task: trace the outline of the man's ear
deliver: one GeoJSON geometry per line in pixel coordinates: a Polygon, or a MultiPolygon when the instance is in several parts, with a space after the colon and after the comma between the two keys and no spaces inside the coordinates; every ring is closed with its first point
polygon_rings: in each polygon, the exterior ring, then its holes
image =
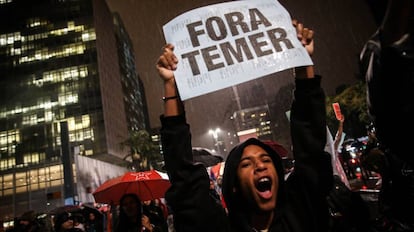
{"type": "Polygon", "coordinates": [[[233,187],[232,191],[233,189],[233,193],[236,193],[237,191],[236,187],[233,187]]]}

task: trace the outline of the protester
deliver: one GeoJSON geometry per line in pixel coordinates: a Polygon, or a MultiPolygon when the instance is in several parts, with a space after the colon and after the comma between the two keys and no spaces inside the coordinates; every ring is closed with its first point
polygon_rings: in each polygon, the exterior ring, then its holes
{"type": "Polygon", "coordinates": [[[125,194],[121,197],[120,201],[119,216],[116,223],[114,232],[163,232],[164,230],[158,226],[155,226],[151,221],[148,215],[143,214],[143,208],[142,203],[140,199],[136,194],[131,193],[129,194],[125,194]]]}
{"type": "Polygon", "coordinates": [[[121,197],[120,202],[119,215],[118,220],[115,226],[115,232],[141,232],[142,228],[142,206],[141,201],[136,194],[126,194],[121,197]]]}
{"type": "Polygon", "coordinates": [[[211,177],[210,175],[210,184],[209,189],[210,189],[209,193],[211,197],[215,200],[216,200],[217,203],[221,204],[221,198],[219,194],[216,189],[214,177],[211,177]]]}
{"type": "Polygon", "coordinates": [[[150,200],[146,201],[143,202],[143,211],[144,215],[148,217],[150,223],[154,229],[154,231],[160,231],[167,232],[168,230],[168,226],[164,214],[163,210],[159,204],[157,204],[155,198],[154,200],[150,200]]]}
{"type": "MultiPolygon", "coordinates": [[[[228,211],[228,218],[222,208],[209,194],[209,176],[204,166],[192,162],[192,149],[190,128],[186,121],[184,105],[180,99],[174,76],[178,61],[173,52],[174,46],[167,43],[157,63],[157,69],[164,83],[164,114],[160,117],[162,125],[161,136],[166,168],[172,185],[166,194],[166,200],[171,205],[174,215],[174,223],[176,231],[270,231],[320,232],[328,230],[329,215],[326,200],[327,195],[332,186],[332,169],[330,155],[324,151],[326,140],[325,100],[323,91],[320,87],[321,77],[315,76],[313,66],[296,68],[296,88],[291,113],[291,128],[295,169],[285,183],[281,158],[271,147],[254,138],[249,139],[233,148],[227,158],[223,176],[223,193],[228,211]]],[[[313,31],[294,20],[293,23],[296,28],[298,37],[311,56],[313,52],[313,31]]]]}
{"type": "Polygon", "coordinates": [[[89,212],[85,221],[85,228],[86,232],[103,232],[103,223],[101,219],[102,215],[98,216],[95,212],[89,212]]]}
{"type": "Polygon", "coordinates": [[[64,211],[57,213],[54,218],[54,228],[55,232],[82,232],[82,230],[74,227],[74,220],[71,213],[64,211]]]}
{"type": "Polygon", "coordinates": [[[72,215],[74,228],[77,228],[84,232],[85,231],[84,222],[84,216],[80,213],[73,213],[72,215]]]}
{"type": "Polygon", "coordinates": [[[167,204],[168,212],[167,210],[168,214],[166,220],[168,227],[168,232],[175,232],[174,223],[174,215],[172,211],[170,206],[168,205],[167,204]]]}
{"type": "Polygon", "coordinates": [[[338,126],[337,131],[335,135],[334,144],[334,150],[337,151],[338,151],[339,147],[340,146],[342,142],[344,137],[343,126],[345,120],[345,116],[342,114],[341,114],[339,119],[337,119],[338,121],[338,126]]]}
{"type": "Polygon", "coordinates": [[[34,210],[30,210],[25,212],[18,218],[16,218],[14,228],[6,231],[13,232],[46,232],[51,231],[51,225],[44,222],[42,217],[41,216],[39,220],[37,214],[34,210]]]}
{"type": "Polygon", "coordinates": [[[333,137],[328,127],[327,128],[327,142],[325,147],[325,151],[331,154],[332,161],[333,173],[336,177],[337,175],[341,181],[346,185],[348,189],[351,189],[351,187],[348,179],[343,167],[342,157],[340,157],[339,152],[339,148],[342,144],[345,134],[343,131],[343,126],[345,119],[344,115],[342,114],[341,113],[340,118],[337,118],[338,122],[338,126],[337,131],[335,135],[335,140],[333,137]]]}
{"type": "Polygon", "coordinates": [[[361,53],[361,69],[367,80],[368,99],[369,113],[373,118],[379,143],[382,148],[380,152],[384,152],[386,166],[382,170],[382,187],[380,197],[380,209],[383,217],[380,221],[381,229],[385,231],[414,231],[414,214],[410,212],[414,207],[414,158],[412,146],[412,138],[410,134],[414,129],[414,124],[412,118],[414,111],[414,22],[414,2],[410,0],[389,0],[386,13],[380,26],[376,32],[366,44],[361,53]]]}
{"type": "Polygon", "coordinates": [[[371,225],[370,218],[370,212],[367,203],[362,198],[359,192],[353,191],[348,180],[339,158],[339,154],[338,150],[344,137],[343,126],[345,119],[344,115],[340,114],[337,118],[338,122],[338,127],[334,140],[328,126],[327,129],[327,142],[325,150],[332,155],[333,177],[333,186],[327,198],[330,212],[330,231],[335,232],[347,232],[368,231],[371,225]]]}

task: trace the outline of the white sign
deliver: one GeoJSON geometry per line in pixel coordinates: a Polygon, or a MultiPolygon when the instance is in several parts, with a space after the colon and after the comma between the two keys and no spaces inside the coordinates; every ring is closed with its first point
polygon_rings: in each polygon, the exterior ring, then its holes
{"type": "Polygon", "coordinates": [[[289,14],[280,3],[275,0],[247,0],[222,3],[194,9],[175,18],[163,26],[164,35],[167,43],[175,45],[175,53],[179,61],[175,75],[176,81],[182,100],[184,100],[225,88],[273,73],[295,67],[313,65],[310,57],[298,39],[289,14]]]}

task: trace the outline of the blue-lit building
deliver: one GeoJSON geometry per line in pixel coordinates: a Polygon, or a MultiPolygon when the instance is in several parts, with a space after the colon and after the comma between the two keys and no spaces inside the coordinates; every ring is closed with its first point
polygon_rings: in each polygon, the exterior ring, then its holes
{"type": "Polygon", "coordinates": [[[0,214],[0,220],[7,221],[30,209],[45,211],[62,203],[68,192],[73,190],[75,199],[79,188],[75,165],[72,178],[74,182],[73,189],[66,187],[68,179],[64,174],[64,163],[61,155],[65,153],[62,137],[67,133],[69,155],[73,156],[74,150],[79,155],[119,166],[125,166],[124,157],[130,152],[119,145],[127,139],[130,132],[134,130],[148,129],[148,114],[142,84],[136,74],[131,43],[118,16],[113,16],[104,0],[0,0],[0,19],[2,23],[0,30],[0,214]],[[67,132],[61,126],[67,124],[67,132]]]}

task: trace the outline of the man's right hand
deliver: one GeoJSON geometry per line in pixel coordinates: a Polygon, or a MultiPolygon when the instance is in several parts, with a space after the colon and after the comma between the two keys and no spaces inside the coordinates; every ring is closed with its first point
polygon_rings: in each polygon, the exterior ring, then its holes
{"type": "Polygon", "coordinates": [[[174,48],[175,47],[171,44],[166,44],[162,49],[162,55],[160,56],[156,65],[156,67],[160,76],[163,80],[167,82],[173,79],[174,79],[174,75],[173,71],[175,71],[177,67],[178,60],[173,52],[174,48]]]}

